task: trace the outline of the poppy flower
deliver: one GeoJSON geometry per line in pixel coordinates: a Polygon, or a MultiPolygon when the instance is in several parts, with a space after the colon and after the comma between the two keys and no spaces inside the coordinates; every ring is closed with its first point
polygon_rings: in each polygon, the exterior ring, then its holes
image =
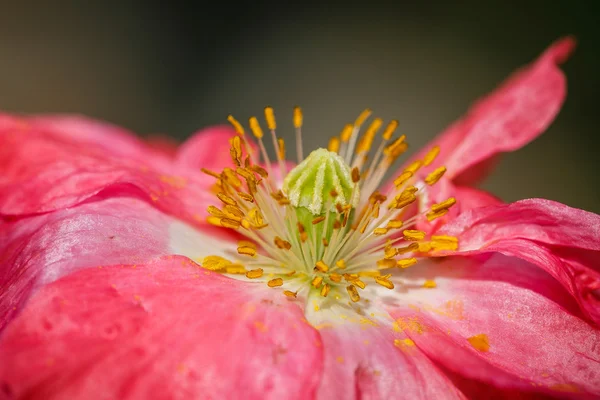
{"type": "Polygon", "coordinates": [[[293,118],[298,140],[297,165],[285,160],[285,143],[277,137],[274,109],[265,108],[266,136],[257,118],[249,118],[249,131],[231,116],[234,129],[220,126],[204,130],[176,149],[158,142],[147,144],[121,128],[75,116],[0,116],[0,212],[3,220],[0,241],[0,398],[57,399],[178,399],[182,398],[307,399],[487,398],[544,397],[593,398],[600,395],[600,272],[600,216],[548,200],[529,199],[507,204],[473,186],[491,170],[499,153],[515,150],[537,137],[553,121],[565,97],[565,79],[559,67],[575,46],[571,38],[556,42],[536,60],[474,106],[384,183],[395,161],[407,148],[404,135],[394,135],[398,122],[369,121],[369,109],[329,141],[328,148],[301,154],[302,110],[295,108],[293,118]],[[276,157],[269,158],[265,143],[273,141],[276,157]]]}

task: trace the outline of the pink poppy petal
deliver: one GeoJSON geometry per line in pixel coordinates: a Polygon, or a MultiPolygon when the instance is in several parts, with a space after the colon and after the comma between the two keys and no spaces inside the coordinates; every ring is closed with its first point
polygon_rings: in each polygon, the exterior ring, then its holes
{"type": "Polygon", "coordinates": [[[33,217],[0,222],[0,230],[3,234],[0,240],[0,259],[2,263],[0,270],[0,329],[17,314],[30,295],[39,287],[80,269],[100,265],[122,263],[133,264],[146,262],[156,257],[171,254],[181,254],[193,257],[205,256],[209,254],[220,254],[220,242],[199,233],[182,223],[158,211],[143,201],[129,198],[112,198],[33,217]]]}
{"type": "Polygon", "coordinates": [[[432,168],[442,164],[448,168],[447,177],[463,185],[471,185],[481,180],[495,164],[494,155],[518,149],[531,141],[546,130],[560,110],[566,94],[566,81],[563,73],[558,66],[566,61],[575,46],[575,41],[569,37],[553,44],[533,63],[517,72],[491,94],[478,101],[470,108],[465,117],[455,122],[435,139],[425,148],[408,161],[411,162],[418,158],[422,158],[433,145],[440,145],[440,153],[432,168]]]}
{"type": "Polygon", "coordinates": [[[145,265],[131,266],[115,266],[79,271],[45,287],[36,294],[23,312],[5,331],[0,340],[0,379],[4,392],[16,398],[43,399],[191,399],[195,398],[212,399],[238,398],[251,399],[311,399],[315,394],[322,371],[322,345],[317,331],[304,322],[302,310],[276,291],[234,280],[206,271],[183,257],[169,257],[145,265]]]}
{"type": "Polygon", "coordinates": [[[471,381],[483,382],[501,390],[544,393],[577,398],[591,398],[600,394],[600,331],[578,317],[578,308],[567,292],[549,275],[535,266],[519,259],[496,254],[490,257],[478,257],[468,258],[450,257],[441,262],[431,262],[405,271],[402,277],[407,290],[400,303],[390,306],[390,312],[396,319],[396,326],[411,338],[423,352],[449,370],[468,379],[456,384],[470,396],[480,388],[471,381]],[[424,282],[430,282],[429,287],[424,287],[424,282]]]}
{"type": "Polygon", "coordinates": [[[198,170],[201,168],[205,168],[219,172],[226,167],[232,168],[233,166],[230,151],[231,146],[229,140],[237,134],[230,126],[220,125],[201,130],[193,135],[179,147],[176,157],[176,163],[185,167],[198,170]]]}
{"type": "Polygon", "coordinates": [[[521,258],[539,266],[559,281],[573,295],[590,318],[600,323],[600,229],[600,215],[573,208],[549,200],[539,199],[529,199],[506,205],[493,206],[467,211],[441,229],[442,233],[459,237],[460,247],[456,254],[475,254],[484,252],[497,252],[521,258]]]}
{"type": "Polygon", "coordinates": [[[392,328],[392,321],[383,318],[379,319],[367,316],[362,317],[350,310],[349,314],[342,314],[335,319],[336,324],[324,323],[319,326],[324,348],[324,372],[317,398],[322,399],[429,399],[463,399],[463,395],[436,365],[419,350],[407,335],[392,328]]]}
{"type": "Polygon", "coordinates": [[[107,152],[116,157],[126,157],[132,160],[143,161],[147,163],[163,163],[169,159],[140,139],[133,133],[125,129],[109,123],[95,120],[79,115],[49,115],[17,116],[1,115],[0,120],[0,131],[7,132],[15,132],[22,137],[26,133],[34,133],[43,135],[59,142],[94,147],[101,151],[107,152]]]}
{"type": "Polygon", "coordinates": [[[115,196],[127,196],[143,198],[161,210],[193,224],[204,224],[207,206],[216,202],[216,197],[209,192],[215,181],[213,178],[198,172],[183,171],[173,167],[157,168],[139,161],[113,155],[96,147],[71,143],[59,142],[51,138],[32,134],[24,138],[17,135],[3,135],[0,150],[0,164],[3,168],[3,173],[0,179],[0,213],[6,215],[26,215],[52,211],[79,204],[101,192],[115,196]]]}

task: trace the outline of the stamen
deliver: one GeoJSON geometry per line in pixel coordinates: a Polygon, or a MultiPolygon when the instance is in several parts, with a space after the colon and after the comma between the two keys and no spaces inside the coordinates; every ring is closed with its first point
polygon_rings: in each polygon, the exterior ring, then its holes
{"type": "Polygon", "coordinates": [[[283,292],[286,297],[291,298],[296,298],[297,296],[297,292],[293,292],[288,290],[286,290],[283,292]]]}
{"type": "Polygon", "coordinates": [[[262,277],[263,273],[264,272],[262,268],[258,268],[246,272],[246,277],[250,279],[256,279],[262,277]]]}
{"type": "Polygon", "coordinates": [[[429,185],[433,185],[439,181],[446,171],[446,167],[443,167],[443,166],[436,169],[428,175],[425,179],[425,183],[429,185]]]}
{"type": "Polygon", "coordinates": [[[320,295],[324,297],[328,297],[327,296],[330,291],[330,285],[328,284],[324,284],[321,290],[320,295]]]}
{"type": "Polygon", "coordinates": [[[438,155],[440,151],[440,147],[436,145],[427,153],[423,159],[423,165],[425,166],[429,166],[435,159],[438,155]]]}
{"type": "Polygon", "coordinates": [[[296,106],[294,109],[293,118],[293,122],[296,132],[296,140],[297,162],[300,163],[303,159],[303,151],[302,134],[301,130],[303,123],[303,116],[302,111],[300,107],[296,106]]]}
{"type": "Polygon", "coordinates": [[[283,285],[283,279],[281,278],[276,278],[268,281],[267,284],[270,287],[278,287],[283,285]]]}
{"type": "Polygon", "coordinates": [[[360,296],[355,286],[351,285],[347,285],[346,289],[350,297],[353,302],[357,302],[360,301],[360,296]]]}
{"type": "Polygon", "coordinates": [[[402,259],[397,261],[397,266],[404,269],[405,268],[407,268],[417,263],[417,259],[415,258],[409,258],[405,259],[402,259]]]}

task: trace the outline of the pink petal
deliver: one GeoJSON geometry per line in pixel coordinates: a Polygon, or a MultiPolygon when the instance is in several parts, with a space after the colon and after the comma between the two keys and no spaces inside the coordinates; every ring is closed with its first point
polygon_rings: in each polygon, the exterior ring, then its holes
{"type": "Polygon", "coordinates": [[[207,168],[218,172],[222,171],[225,167],[233,167],[232,160],[230,154],[230,145],[229,140],[236,135],[235,131],[229,126],[215,126],[201,130],[193,135],[181,145],[176,156],[176,163],[191,169],[207,168]]]}
{"type": "Polygon", "coordinates": [[[202,269],[185,258],[173,257],[135,267],[119,266],[82,270],[45,287],[37,293],[22,314],[6,330],[0,340],[0,378],[5,392],[15,398],[48,399],[191,399],[195,398],[212,399],[237,398],[252,399],[308,399],[314,396],[322,371],[322,346],[317,332],[303,321],[303,311],[276,291],[249,283],[229,279],[202,269]]]}
{"type": "Polygon", "coordinates": [[[362,317],[352,311],[343,319],[337,316],[332,324],[326,323],[319,327],[324,347],[324,371],[317,399],[460,399],[464,397],[442,371],[418,349],[405,333],[393,330],[389,319],[379,319],[366,316],[362,317]]]}
{"type": "Polygon", "coordinates": [[[435,165],[445,165],[448,169],[447,177],[463,185],[471,184],[481,180],[495,163],[492,157],[498,153],[512,151],[520,148],[534,139],[546,130],[560,110],[566,94],[566,81],[563,73],[558,66],[566,61],[575,46],[574,40],[570,37],[558,41],[551,46],[533,63],[517,72],[491,94],[476,102],[462,119],[453,124],[413,158],[422,158],[432,145],[439,145],[441,150],[435,165]],[[476,171],[470,170],[477,165],[476,171]]]}
{"type": "Polygon", "coordinates": [[[171,254],[183,254],[187,256],[215,254],[220,254],[214,240],[205,237],[142,201],[130,198],[102,199],[76,207],[37,216],[0,222],[0,229],[3,233],[0,240],[0,259],[2,263],[0,270],[0,330],[16,315],[32,293],[40,287],[82,268],[94,267],[98,265],[124,263],[131,264],[144,263],[156,257],[171,254]]]}
{"type": "Polygon", "coordinates": [[[456,254],[475,254],[485,252],[497,252],[521,258],[539,266],[559,281],[573,295],[590,318],[600,324],[600,265],[598,261],[600,254],[600,215],[573,208],[552,201],[540,199],[529,199],[506,205],[492,206],[468,211],[442,228],[442,232],[459,237],[460,247],[456,254]]]}
{"type": "Polygon", "coordinates": [[[142,161],[146,163],[161,163],[168,159],[138,138],[132,132],[106,122],[98,121],[77,115],[38,115],[27,117],[4,115],[0,115],[0,132],[17,134],[21,137],[27,132],[34,132],[45,136],[59,142],[64,142],[81,146],[90,146],[107,152],[114,156],[126,157],[131,160],[142,161]]]}
{"type": "Polygon", "coordinates": [[[33,132],[22,135],[15,133],[1,134],[0,161],[3,171],[0,181],[0,213],[6,215],[26,215],[52,211],[79,204],[102,192],[106,195],[118,196],[141,197],[163,211],[191,223],[204,223],[207,205],[215,203],[215,196],[209,192],[215,180],[199,171],[181,170],[165,162],[157,167],[154,158],[150,164],[105,151],[98,147],[86,144],[61,142],[47,136],[33,132]]]}
{"type": "MultiPolygon", "coordinates": [[[[403,275],[408,290],[403,302],[390,307],[399,328],[412,339],[423,352],[449,370],[468,379],[455,382],[469,396],[482,389],[474,382],[478,381],[504,391],[538,392],[564,396],[566,391],[574,397],[591,398],[600,394],[600,332],[577,316],[578,308],[566,291],[548,274],[525,261],[496,254],[489,258],[465,258],[449,257],[444,262],[432,263],[407,270],[403,275]],[[437,288],[424,288],[419,285],[427,279],[435,281],[437,288]]],[[[489,398],[479,393],[480,398],[489,398]]]]}

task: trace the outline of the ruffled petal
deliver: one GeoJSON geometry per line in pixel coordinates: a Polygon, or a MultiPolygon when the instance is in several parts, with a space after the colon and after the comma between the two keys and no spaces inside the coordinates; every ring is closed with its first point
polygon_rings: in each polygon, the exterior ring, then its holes
{"type": "Polygon", "coordinates": [[[201,130],[193,135],[180,146],[177,153],[175,162],[179,165],[192,169],[200,170],[200,168],[207,168],[218,172],[222,171],[225,167],[232,167],[232,160],[230,154],[230,145],[229,140],[236,135],[235,131],[229,126],[215,126],[201,130]]]}
{"type": "Polygon", "coordinates": [[[171,254],[180,254],[192,257],[201,257],[210,254],[222,254],[223,243],[217,237],[199,233],[183,223],[158,211],[143,201],[127,198],[112,198],[91,202],[80,206],[33,217],[0,222],[0,257],[2,264],[0,271],[0,330],[18,313],[30,295],[42,286],[80,269],[101,265],[121,263],[133,264],[144,263],[156,257],[171,254]]]}
{"type": "Polygon", "coordinates": [[[566,38],[556,42],[545,51],[535,62],[516,73],[491,94],[475,103],[464,117],[452,125],[412,159],[422,158],[432,145],[440,145],[440,153],[434,165],[445,165],[448,169],[447,177],[463,185],[469,185],[481,180],[495,164],[494,155],[518,149],[531,141],[546,130],[560,110],[566,94],[566,80],[559,66],[566,61],[575,46],[573,38],[566,38]]]}
{"type": "Polygon", "coordinates": [[[578,317],[578,307],[566,291],[548,274],[523,260],[496,254],[490,257],[449,257],[441,262],[430,262],[405,271],[402,277],[405,283],[402,301],[389,305],[390,311],[396,320],[396,326],[413,340],[418,348],[445,368],[466,379],[456,381],[458,386],[470,397],[477,393],[478,398],[489,398],[489,394],[478,393],[482,387],[475,382],[482,382],[500,391],[536,392],[578,398],[591,398],[600,394],[600,331],[578,317]]]}
{"type": "Polygon", "coordinates": [[[437,366],[420,351],[408,336],[392,326],[392,321],[382,308],[373,307],[373,312],[365,311],[359,314],[350,307],[335,306],[314,312],[310,310],[307,317],[320,332],[324,348],[324,371],[317,399],[338,399],[342,400],[365,399],[458,399],[465,398],[462,394],[437,366]]]}
{"type": "Polygon", "coordinates": [[[484,252],[498,252],[523,259],[542,268],[559,281],[577,300],[587,315],[600,324],[600,243],[600,215],[573,208],[549,200],[539,199],[529,199],[506,205],[493,206],[467,211],[443,227],[440,232],[459,237],[459,251],[454,254],[475,254],[484,252]]]}
{"type": "Polygon", "coordinates": [[[254,284],[229,279],[202,269],[183,257],[171,257],[144,265],[132,266],[115,266],[80,271],[44,287],[33,298],[25,310],[5,331],[0,340],[0,387],[13,398],[46,399],[182,399],[204,398],[209,399],[241,398],[248,399],[309,399],[314,397],[322,371],[322,345],[317,331],[304,322],[302,310],[275,291],[255,290],[254,284]]]}
{"type": "Polygon", "coordinates": [[[199,172],[178,169],[169,164],[157,167],[155,162],[148,164],[138,160],[120,156],[88,144],[62,142],[34,132],[22,135],[15,131],[1,135],[0,160],[4,172],[0,178],[0,214],[11,216],[37,214],[74,206],[90,199],[98,193],[115,196],[125,196],[143,198],[157,208],[190,223],[197,224],[204,223],[207,206],[216,200],[210,191],[215,179],[199,172]]]}

